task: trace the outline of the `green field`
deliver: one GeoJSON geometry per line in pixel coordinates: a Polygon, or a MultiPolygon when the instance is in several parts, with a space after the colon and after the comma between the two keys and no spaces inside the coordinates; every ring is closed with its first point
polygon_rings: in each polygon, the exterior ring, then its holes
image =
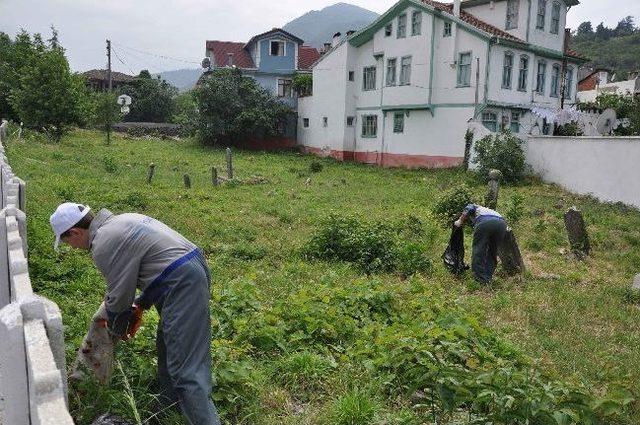
{"type": "MultiPolygon", "coordinates": [[[[491,287],[477,287],[469,276],[456,280],[443,267],[439,258],[450,235],[431,218],[430,209],[443,191],[466,181],[481,200],[486,186],[464,171],[383,169],[287,153],[236,152],[235,166],[237,181],[214,188],[209,173],[213,165],[224,175],[224,151],[184,142],[116,137],[109,147],[96,132],[74,131],[58,145],[32,139],[7,142],[7,155],[15,173],[26,181],[30,271],[35,291],[56,301],[63,312],[68,366],[72,363],[90,318],[104,295],[104,282],[86,253],[54,253],[48,217],[61,201],[70,200],[117,212],[140,212],[164,221],[204,249],[212,271],[213,367],[216,380],[215,397],[227,423],[258,424],[397,424],[474,423],[482,409],[518,410],[541,388],[529,377],[533,369],[544,373],[539,382],[562,381],[569,388],[583,388],[597,399],[619,385],[640,392],[640,318],[637,299],[627,291],[633,276],[640,271],[640,212],[620,205],[603,204],[533,180],[519,186],[501,188],[498,210],[507,210],[514,193],[524,196],[524,216],[513,226],[529,271],[522,279],[498,276],[491,287]],[[328,214],[352,215],[362,222],[420,222],[419,242],[432,261],[432,272],[404,278],[392,273],[366,275],[349,263],[308,260],[300,252],[328,214]],[[574,204],[584,212],[594,252],[590,258],[579,262],[569,254],[562,216],[574,204]],[[462,394],[451,388],[466,388],[470,393],[488,388],[483,373],[503,373],[490,394],[462,394]],[[157,164],[153,184],[144,182],[150,162],[157,164]],[[183,174],[190,174],[192,189],[183,188],[183,174]],[[259,175],[267,181],[248,185],[247,179],[259,175]],[[323,164],[321,172],[308,171],[313,161],[323,164]]],[[[147,418],[153,404],[156,314],[151,311],[135,340],[117,346],[120,365],[109,388],[100,388],[88,382],[70,388],[71,411],[78,424],[87,424],[108,410],[133,420],[147,418]]],[[[640,411],[634,401],[621,414],[607,417],[603,423],[640,424],[640,411]]],[[[565,412],[529,423],[571,423],[571,402],[564,403],[565,412]]],[[[569,399],[560,382],[546,389],[557,399],[569,399]]],[[[181,424],[179,415],[171,413],[165,424],[181,424]]]]}

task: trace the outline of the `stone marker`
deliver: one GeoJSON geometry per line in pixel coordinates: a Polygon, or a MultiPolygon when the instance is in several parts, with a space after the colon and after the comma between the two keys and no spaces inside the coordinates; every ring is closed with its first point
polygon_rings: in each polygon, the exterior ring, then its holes
{"type": "Polygon", "coordinates": [[[214,186],[218,186],[219,184],[218,175],[216,167],[212,167],[211,170],[211,175],[212,183],[214,186]]]}
{"type": "Polygon", "coordinates": [[[183,177],[184,183],[185,188],[190,189],[191,187],[191,183],[189,175],[186,174],[185,173],[183,177]]]}
{"type": "Polygon", "coordinates": [[[564,214],[565,225],[568,235],[568,237],[572,252],[580,259],[590,254],[590,245],[585,223],[581,212],[574,206],[564,214]]]}
{"type": "Polygon", "coordinates": [[[232,157],[232,153],[231,148],[227,148],[226,151],[227,174],[229,180],[233,179],[233,170],[232,157]]]}
{"type": "Polygon", "coordinates": [[[147,184],[150,184],[154,175],[155,169],[155,165],[154,163],[150,163],[147,175],[147,179],[146,180],[147,184]]]}
{"type": "Polygon", "coordinates": [[[640,274],[637,274],[634,279],[632,285],[632,289],[640,291],[640,274]]]}
{"type": "Polygon", "coordinates": [[[525,267],[517,242],[514,234],[511,228],[507,228],[504,238],[498,249],[498,254],[502,264],[502,266],[506,273],[510,276],[517,274],[523,274],[525,271],[525,267]]]}
{"type": "Polygon", "coordinates": [[[29,404],[24,334],[23,319],[19,304],[15,303],[8,305],[0,310],[0,337],[3,348],[0,352],[0,373],[3,377],[0,381],[0,393],[3,398],[5,424],[29,424],[29,404]]]}
{"type": "Polygon", "coordinates": [[[502,177],[502,174],[500,170],[492,169],[489,173],[488,191],[485,200],[485,206],[491,209],[496,209],[498,200],[499,188],[499,183],[502,177]]]}

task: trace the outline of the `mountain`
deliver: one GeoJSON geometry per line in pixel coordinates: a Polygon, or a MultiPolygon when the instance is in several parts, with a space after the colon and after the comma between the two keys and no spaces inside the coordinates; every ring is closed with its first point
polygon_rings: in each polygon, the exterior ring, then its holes
{"type": "Polygon", "coordinates": [[[305,44],[318,48],[322,47],[324,43],[330,42],[333,35],[337,32],[344,33],[349,30],[359,30],[374,21],[379,15],[376,13],[360,7],[344,3],[339,3],[326,7],[319,11],[313,10],[293,20],[285,25],[283,29],[295,35],[305,41],[305,44]]]}
{"type": "Polygon", "coordinates": [[[625,78],[629,72],[640,70],[640,32],[634,34],[618,37],[614,37],[607,40],[587,39],[581,39],[576,37],[572,42],[571,47],[592,60],[591,65],[597,67],[604,67],[616,71],[618,81],[625,78]]]}
{"type": "Polygon", "coordinates": [[[181,69],[175,70],[162,72],[158,74],[163,80],[165,80],[172,85],[178,88],[181,92],[189,90],[195,86],[195,84],[202,73],[202,69],[181,69]]]}

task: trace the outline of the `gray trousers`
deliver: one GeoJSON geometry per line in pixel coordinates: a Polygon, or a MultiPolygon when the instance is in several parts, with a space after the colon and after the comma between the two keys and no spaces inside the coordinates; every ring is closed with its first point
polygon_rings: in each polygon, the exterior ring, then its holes
{"type": "Polygon", "coordinates": [[[497,264],[497,258],[498,248],[504,237],[506,230],[506,224],[504,220],[500,219],[485,219],[474,227],[472,251],[472,271],[476,280],[483,283],[487,283],[491,280],[497,264]]]}
{"type": "Polygon", "coordinates": [[[211,399],[212,387],[210,343],[211,345],[211,328],[209,308],[210,292],[210,277],[207,265],[202,257],[197,256],[174,270],[167,278],[164,283],[172,286],[161,306],[156,305],[161,318],[159,323],[156,343],[158,356],[158,378],[161,391],[160,400],[166,407],[176,401],[189,425],[220,425],[217,411],[211,399]]]}

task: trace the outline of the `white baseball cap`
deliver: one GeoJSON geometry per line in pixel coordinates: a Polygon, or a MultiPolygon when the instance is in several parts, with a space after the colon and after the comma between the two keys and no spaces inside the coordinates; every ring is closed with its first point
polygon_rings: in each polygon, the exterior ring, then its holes
{"type": "Polygon", "coordinates": [[[89,207],[84,205],[70,202],[65,202],[57,207],[54,213],[50,217],[50,223],[56,238],[54,244],[54,248],[57,252],[60,241],[60,238],[63,233],[70,229],[82,219],[90,211],[89,207]]]}

